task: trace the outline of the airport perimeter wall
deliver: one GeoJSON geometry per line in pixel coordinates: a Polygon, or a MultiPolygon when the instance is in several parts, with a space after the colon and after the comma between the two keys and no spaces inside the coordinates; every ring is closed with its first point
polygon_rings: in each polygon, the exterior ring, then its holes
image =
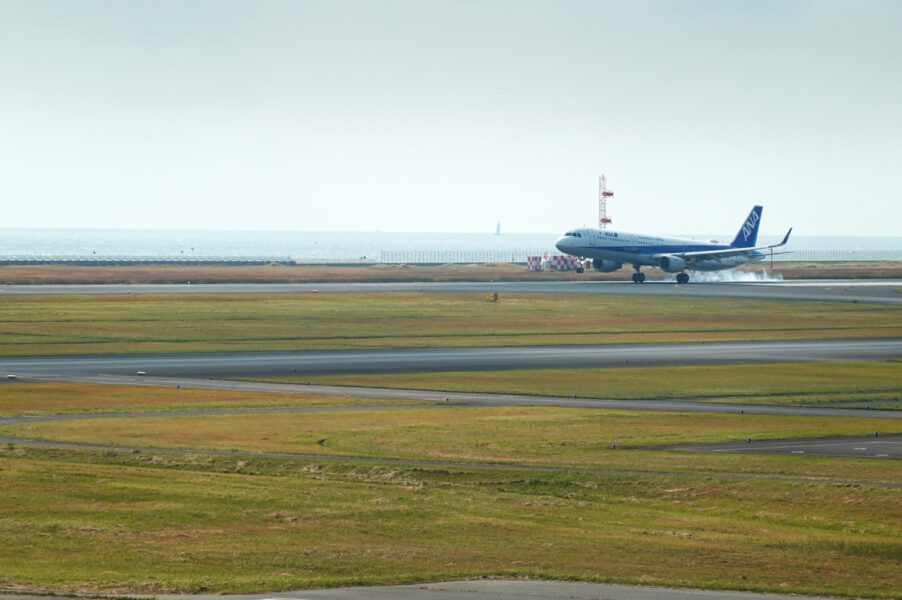
{"type": "MultiPolygon", "coordinates": [[[[137,257],[133,256],[111,257],[85,256],[16,256],[0,257],[0,265],[22,265],[67,264],[82,266],[126,266],[164,264],[177,265],[206,265],[263,266],[273,264],[300,265],[359,266],[379,264],[401,264],[422,265],[506,263],[527,265],[528,257],[558,253],[546,250],[495,251],[487,250],[437,250],[382,251],[379,259],[358,259],[324,258],[309,259],[285,257],[182,257],[137,257]]],[[[803,250],[773,255],[773,262],[853,262],[902,261],[902,249],[896,250],[803,250]]]]}
{"type": "MultiPolygon", "coordinates": [[[[507,251],[420,251],[413,250],[400,252],[382,252],[380,262],[387,264],[434,264],[457,263],[504,263],[527,264],[528,257],[560,253],[553,250],[549,251],[527,250],[513,252],[507,251]]],[[[773,255],[774,262],[851,262],[902,261],[902,249],[894,250],[866,250],[810,250],[794,251],[773,255]]]]}

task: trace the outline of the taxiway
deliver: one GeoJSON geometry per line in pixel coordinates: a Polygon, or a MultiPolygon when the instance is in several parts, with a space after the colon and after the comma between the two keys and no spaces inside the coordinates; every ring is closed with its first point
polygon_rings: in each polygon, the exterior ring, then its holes
{"type": "Polygon", "coordinates": [[[649,344],[624,344],[577,346],[544,346],[465,348],[434,348],[377,350],[269,352],[51,357],[0,357],[0,373],[21,376],[56,376],[133,375],[139,372],[162,377],[222,378],[365,373],[387,373],[562,368],[626,367],[672,365],[726,365],[730,364],[862,360],[888,360],[902,357],[902,338],[865,339],[649,344]]]}
{"type": "Polygon", "coordinates": [[[665,447],[659,447],[655,450],[695,451],[724,453],[811,456],[824,456],[833,457],[902,459],[902,435],[881,436],[876,431],[872,436],[808,439],[770,440],[741,441],[723,444],[701,444],[665,447]]]}

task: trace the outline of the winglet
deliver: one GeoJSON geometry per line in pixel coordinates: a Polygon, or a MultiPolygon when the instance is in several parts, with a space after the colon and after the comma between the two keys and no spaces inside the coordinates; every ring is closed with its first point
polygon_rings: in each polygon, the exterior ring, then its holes
{"type": "Polygon", "coordinates": [[[782,246],[786,244],[787,243],[789,238],[792,231],[792,228],[790,228],[783,239],[778,246],[782,246]]]}

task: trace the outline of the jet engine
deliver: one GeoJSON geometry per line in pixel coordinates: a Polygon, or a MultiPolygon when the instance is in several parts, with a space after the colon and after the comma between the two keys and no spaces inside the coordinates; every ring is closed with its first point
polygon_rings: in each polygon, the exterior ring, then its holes
{"type": "Polygon", "coordinates": [[[593,268],[597,271],[606,273],[613,272],[618,270],[622,267],[622,263],[617,262],[608,260],[593,260],[593,268]]]}
{"type": "Polygon", "coordinates": [[[677,256],[670,256],[667,255],[659,257],[659,266],[661,270],[672,273],[684,271],[686,264],[685,260],[677,256]]]}

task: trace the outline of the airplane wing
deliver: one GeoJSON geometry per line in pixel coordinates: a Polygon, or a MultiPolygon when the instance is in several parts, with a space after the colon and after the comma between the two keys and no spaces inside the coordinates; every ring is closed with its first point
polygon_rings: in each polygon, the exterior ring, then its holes
{"type": "Polygon", "coordinates": [[[675,253],[669,254],[666,256],[675,256],[684,259],[688,265],[697,260],[704,260],[715,259],[747,254],[758,251],[769,250],[783,246],[787,243],[792,230],[791,227],[782,241],[776,244],[765,246],[742,248],[732,248],[715,250],[675,253]]]}

